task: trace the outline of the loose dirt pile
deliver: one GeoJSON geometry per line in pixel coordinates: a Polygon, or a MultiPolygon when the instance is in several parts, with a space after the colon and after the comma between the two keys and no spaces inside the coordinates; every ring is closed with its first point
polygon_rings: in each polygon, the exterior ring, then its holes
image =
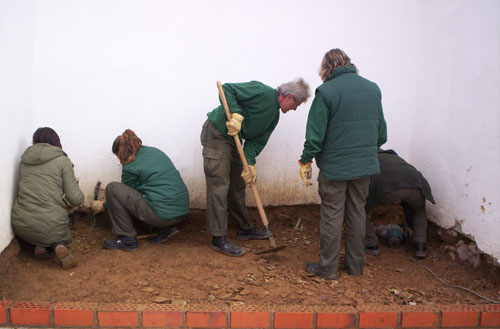
{"type": "MultiPolygon", "coordinates": [[[[293,304],[316,305],[341,305],[358,306],[364,304],[397,305],[439,303],[443,304],[464,303],[488,303],[468,292],[445,286],[408,256],[413,256],[413,249],[408,254],[402,249],[390,249],[381,245],[381,253],[377,256],[367,256],[363,276],[351,276],[342,271],[337,280],[329,281],[309,276],[304,270],[306,261],[317,261],[319,252],[319,205],[265,208],[278,243],[287,247],[278,253],[258,256],[254,252],[269,248],[269,240],[241,242],[248,252],[241,258],[231,258],[209,249],[210,238],[205,231],[205,211],[193,209],[181,228],[181,232],[162,245],[155,245],[141,239],[139,250],[132,252],[102,250],[102,239],[112,237],[108,218],[102,214],[98,219],[98,226],[93,229],[91,217],[80,217],[73,232],[74,240],[70,247],[79,264],[72,270],[62,270],[56,260],[35,260],[29,246],[25,246],[0,279],[0,300],[63,302],[114,302],[143,304],[157,302],[180,304],[251,304],[280,305],[293,304]]],[[[428,258],[420,261],[448,283],[466,287],[494,301],[500,301],[500,277],[497,269],[482,267],[475,269],[468,263],[453,259],[446,246],[435,233],[435,226],[429,227],[428,258]]],[[[402,222],[403,217],[400,205],[376,208],[374,215],[374,224],[402,222]]],[[[258,212],[251,208],[251,217],[258,221],[258,212]]],[[[235,228],[231,227],[230,236],[235,239],[235,228]]],[[[143,227],[140,233],[148,233],[143,227]]]]}

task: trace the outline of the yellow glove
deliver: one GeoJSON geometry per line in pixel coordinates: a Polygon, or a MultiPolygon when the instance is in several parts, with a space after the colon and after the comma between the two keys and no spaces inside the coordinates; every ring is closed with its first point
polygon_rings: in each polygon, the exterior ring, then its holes
{"type": "Polygon", "coordinates": [[[104,201],[98,200],[93,200],[92,203],[92,211],[94,215],[98,214],[104,211],[104,201]]]}
{"type": "Polygon", "coordinates": [[[309,186],[313,184],[308,180],[312,178],[312,168],[311,166],[312,162],[310,162],[306,164],[302,164],[302,163],[299,159],[300,171],[300,175],[303,181],[305,186],[309,186]]]}
{"type": "Polygon", "coordinates": [[[256,174],[256,169],[254,165],[249,165],[249,171],[245,171],[244,169],[241,175],[241,176],[247,185],[254,184],[256,183],[257,173],[256,174]]]}
{"type": "Polygon", "coordinates": [[[237,135],[240,131],[241,129],[241,125],[244,118],[243,116],[237,113],[233,113],[230,121],[227,121],[226,124],[228,131],[228,135],[233,136],[237,135]]]}

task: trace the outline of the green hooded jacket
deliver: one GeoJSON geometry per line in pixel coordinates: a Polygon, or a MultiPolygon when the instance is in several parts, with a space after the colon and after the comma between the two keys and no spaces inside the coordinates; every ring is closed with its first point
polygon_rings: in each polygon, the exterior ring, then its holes
{"type": "Polygon", "coordinates": [[[148,204],[158,216],[161,220],[171,220],[186,215],[189,211],[189,193],[178,171],[168,156],[163,152],[157,148],[145,146],[141,146],[136,153],[134,160],[124,165],[122,169],[122,175],[121,179],[122,183],[140,192],[148,204]]]}
{"type": "Polygon", "coordinates": [[[74,175],[73,164],[61,148],[45,143],[38,143],[27,148],[21,158],[19,169],[19,187],[17,196],[12,209],[11,222],[15,234],[24,240],[36,246],[48,247],[57,242],[70,242],[72,238],[68,225],[68,217],[69,213],[63,196],[68,203],[75,206],[81,204],[84,200],[84,196],[78,185],[74,175]]]}
{"type": "Polygon", "coordinates": [[[314,157],[326,180],[352,180],[378,174],[380,170],[377,155],[377,149],[387,141],[387,130],[381,102],[381,91],[376,84],[358,75],[354,65],[334,69],[331,75],[322,85],[318,87],[308,117],[306,132],[306,139],[301,159],[302,164],[310,163],[314,157]]]}
{"type": "MultiPolygon", "coordinates": [[[[257,157],[266,145],[273,131],[278,123],[280,115],[280,105],[278,99],[278,91],[258,81],[252,81],[244,83],[227,83],[222,85],[227,102],[231,113],[238,113],[244,117],[239,135],[240,139],[244,139],[244,154],[249,165],[255,165],[257,157]]],[[[220,105],[212,111],[207,114],[208,118],[217,128],[221,133],[234,143],[234,137],[227,134],[227,130],[226,123],[227,119],[224,108],[220,105]]]]}

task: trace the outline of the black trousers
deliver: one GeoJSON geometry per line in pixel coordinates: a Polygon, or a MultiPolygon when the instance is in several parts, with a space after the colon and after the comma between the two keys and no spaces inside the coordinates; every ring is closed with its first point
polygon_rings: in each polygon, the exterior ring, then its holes
{"type": "MultiPolygon", "coordinates": [[[[391,192],[384,195],[378,204],[379,205],[387,205],[399,202],[402,204],[405,217],[408,226],[414,230],[414,242],[421,243],[425,243],[427,239],[427,218],[425,204],[426,200],[420,189],[414,188],[403,188],[391,192]]],[[[378,239],[372,224],[367,215],[366,226],[366,246],[374,246],[378,245],[378,239]]]]}

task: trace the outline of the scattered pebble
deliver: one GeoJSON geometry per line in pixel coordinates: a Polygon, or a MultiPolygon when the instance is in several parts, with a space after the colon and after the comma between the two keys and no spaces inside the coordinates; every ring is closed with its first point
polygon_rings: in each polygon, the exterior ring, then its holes
{"type": "Polygon", "coordinates": [[[160,297],[156,297],[152,299],[152,302],[160,304],[166,303],[166,302],[170,301],[170,299],[166,297],[164,297],[158,296],[160,297]]]}

